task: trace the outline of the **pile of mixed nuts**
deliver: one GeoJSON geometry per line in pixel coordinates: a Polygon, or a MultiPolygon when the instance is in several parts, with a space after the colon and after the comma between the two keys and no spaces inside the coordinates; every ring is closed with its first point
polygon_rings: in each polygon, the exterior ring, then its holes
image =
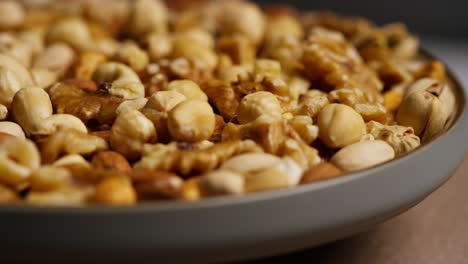
{"type": "Polygon", "coordinates": [[[288,187],[338,177],[346,173],[368,168],[407,153],[443,133],[454,112],[455,99],[447,79],[444,66],[440,61],[427,59],[419,53],[418,40],[401,24],[391,24],[380,27],[362,18],[341,16],[326,12],[299,13],[290,7],[280,5],[260,7],[247,1],[178,0],[165,2],[158,0],[88,0],[76,1],[33,0],[15,1],[0,1],[0,121],[0,189],[0,203],[44,205],[75,205],[92,204],[129,205],[140,201],[170,199],[195,200],[205,197],[230,194],[236,195],[263,190],[288,187]]]}

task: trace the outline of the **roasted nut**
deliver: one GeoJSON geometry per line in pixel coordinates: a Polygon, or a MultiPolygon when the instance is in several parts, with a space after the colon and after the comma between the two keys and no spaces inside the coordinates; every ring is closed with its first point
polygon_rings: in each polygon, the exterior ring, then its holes
{"type": "Polygon", "coordinates": [[[195,142],[204,140],[209,138],[213,133],[215,125],[215,116],[211,107],[207,102],[196,100],[186,100],[175,107],[169,112],[168,119],[168,125],[169,131],[173,139],[188,142],[195,142]]]}
{"type": "Polygon", "coordinates": [[[1,121],[0,124],[0,132],[9,134],[20,139],[25,139],[25,135],[21,127],[17,124],[13,122],[5,121],[1,121]]]}
{"type": "Polygon", "coordinates": [[[295,115],[292,119],[288,120],[288,124],[295,130],[305,143],[310,144],[318,137],[319,131],[318,127],[314,125],[311,117],[307,116],[295,115]]]}
{"type": "Polygon", "coordinates": [[[168,11],[166,7],[162,1],[158,0],[138,0],[131,3],[131,12],[128,24],[127,32],[136,37],[140,37],[152,32],[163,33],[167,32],[168,22],[168,11]]]}
{"type": "Polygon", "coordinates": [[[93,153],[97,151],[104,150],[108,148],[107,142],[101,138],[84,133],[74,129],[60,129],[55,133],[51,135],[42,141],[41,148],[41,155],[43,163],[47,164],[55,161],[60,154],[89,154],[93,153]]]}
{"type": "Polygon", "coordinates": [[[393,149],[390,145],[383,141],[379,140],[373,141],[364,141],[352,144],[345,147],[339,151],[331,158],[330,162],[338,167],[345,172],[355,171],[371,167],[381,163],[385,162],[394,158],[395,157],[395,153],[393,149]]]}
{"type": "Polygon", "coordinates": [[[8,187],[4,185],[0,184],[0,204],[13,203],[17,201],[18,199],[18,195],[13,190],[8,187]]]}
{"type": "Polygon", "coordinates": [[[214,50],[198,43],[191,43],[183,41],[178,41],[174,43],[172,54],[175,57],[180,57],[185,58],[189,60],[195,61],[201,68],[210,70],[215,68],[218,63],[218,59],[217,55],[214,50]]]}
{"type": "Polygon", "coordinates": [[[224,34],[228,35],[238,33],[246,36],[255,43],[259,43],[262,39],[264,34],[265,28],[265,20],[261,11],[256,5],[251,3],[245,2],[232,2],[230,3],[225,3],[223,10],[223,24],[221,28],[224,34]]]}
{"type": "Polygon", "coordinates": [[[78,18],[70,17],[72,18],[66,18],[55,23],[49,29],[46,35],[47,43],[63,42],[69,45],[75,49],[79,51],[85,51],[91,49],[93,46],[93,41],[91,33],[87,25],[82,19],[78,18]]]}
{"type": "Polygon", "coordinates": [[[255,43],[246,36],[241,34],[235,34],[231,35],[226,35],[221,37],[217,42],[217,49],[221,52],[227,54],[234,64],[238,66],[244,66],[252,63],[255,59],[256,52],[255,43]]]}
{"type": "Polygon", "coordinates": [[[243,174],[245,173],[263,170],[271,167],[281,162],[281,159],[277,156],[265,153],[245,153],[247,154],[238,155],[231,158],[225,161],[219,169],[227,170],[243,174]]]}
{"type": "Polygon", "coordinates": [[[179,92],[179,93],[184,95],[187,99],[199,100],[204,101],[208,101],[208,97],[207,96],[200,88],[196,83],[190,80],[176,80],[169,83],[167,89],[170,91],[174,91],[179,92]]]}
{"type": "Polygon", "coordinates": [[[200,176],[199,180],[198,182],[204,196],[231,194],[242,194],[244,191],[244,177],[237,173],[228,170],[224,170],[216,170],[200,176]]]}
{"type": "Polygon", "coordinates": [[[148,100],[147,98],[137,98],[139,99],[127,100],[123,102],[118,106],[116,110],[116,114],[119,115],[124,112],[126,111],[133,110],[141,110],[147,104],[148,100]]]}
{"type": "Polygon", "coordinates": [[[0,92],[1,94],[0,99],[0,103],[9,106],[16,92],[22,88],[23,84],[23,83],[19,77],[11,70],[5,67],[1,66],[0,67],[0,92]]]}
{"type": "Polygon", "coordinates": [[[131,183],[126,177],[116,175],[104,179],[98,184],[96,188],[96,192],[93,200],[98,203],[109,205],[129,205],[134,204],[137,200],[136,192],[131,183]]]}
{"type": "Polygon", "coordinates": [[[2,143],[0,146],[0,182],[13,186],[18,186],[18,185],[26,182],[31,172],[40,167],[40,158],[38,150],[32,141],[18,138],[10,138],[2,143]]]}
{"type": "Polygon", "coordinates": [[[404,94],[405,93],[401,92],[391,90],[386,92],[385,92],[383,96],[384,100],[384,106],[388,111],[392,112],[396,110],[397,110],[403,100],[404,96],[404,94]]]}
{"type": "Polygon", "coordinates": [[[145,40],[147,47],[148,54],[151,61],[155,61],[167,56],[172,52],[172,41],[171,37],[167,34],[163,34],[154,32],[156,33],[154,33],[148,34],[145,40]]]}
{"type": "Polygon", "coordinates": [[[16,60],[15,59],[8,56],[0,53],[0,66],[9,70],[15,74],[15,77],[17,77],[19,81],[22,86],[20,87],[24,87],[34,85],[34,80],[33,82],[32,76],[26,67],[16,60]]]}
{"type": "Polygon", "coordinates": [[[112,83],[111,87],[108,90],[110,94],[123,97],[125,99],[135,99],[139,98],[144,97],[145,93],[145,89],[138,76],[133,70],[124,64],[112,62],[107,62],[109,63],[100,64],[97,68],[92,77],[93,80],[98,84],[108,83],[112,83]]]}
{"type": "Polygon", "coordinates": [[[168,112],[171,110],[180,103],[186,100],[187,98],[185,95],[177,91],[161,91],[153,94],[149,99],[147,103],[144,108],[147,109],[153,109],[157,111],[164,112],[168,112]]]}
{"type": "Polygon", "coordinates": [[[83,158],[84,157],[78,154],[70,154],[64,156],[59,159],[58,159],[51,165],[58,167],[66,167],[71,165],[75,166],[79,166],[83,167],[88,168],[91,166],[88,161],[83,158]]]}
{"type": "Polygon", "coordinates": [[[31,59],[33,55],[33,52],[30,46],[22,41],[16,36],[11,33],[4,32],[0,34],[0,52],[5,55],[9,56],[15,59],[22,64],[27,67],[29,67],[31,63],[31,59]]]}
{"type": "Polygon", "coordinates": [[[84,6],[84,11],[89,19],[98,23],[104,26],[106,30],[110,32],[113,36],[119,32],[127,21],[129,14],[130,4],[126,1],[105,0],[101,0],[99,3],[94,1],[87,1],[82,3],[84,6]]]}
{"type": "Polygon", "coordinates": [[[91,79],[93,74],[99,65],[105,63],[107,59],[106,56],[98,52],[92,51],[86,51],[81,53],[80,52],[74,72],[74,77],[78,79],[91,79]]]}
{"type": "Polygon", "coordinates": [[[206,93],[209,98],[209,100],[216,108],[226,120],[230,120],[236,116],[236,112],[240,101],[233,88],[229,83],[222,81],[210,81],[203,87],[203,91],[206,93]]]}
{"type": "Polygon", "coordinates": [[[130,178],[134,183],[135,188],[139,196],[146,198],[178,198],[180,195],[183,183],[183,181],[180,177],[175,174],[167,172],[161,171],[134,170],[128,173],[130,178]]]}
{"type": "Polygon", "coordinates": [[[420,145],[420,141],[419,137],[414,134],[413,128],[409,127],[402,126],[396,125],[384,125],[374,121],[371,121],[366,124],[368,134],[372,135],[374,139],[378,140],[382,140],[388,143],[394,150],[396,156],[412,151],[420,145]]]}
{"type": "Polygon", "coordinates": [[[132,42],[127,42],[122,44],[115,55],[115,59],[118,61],[126,64],[135,71],[137,72],[141,71],[147,66],[149,62],[149,58],[147,53],[143,49],[139,48],[137,44],[132,42]]]}
{"type": "Polygon", "coordinates": [[[214,130],[212,134],[208,140],[212,142],[220,142],[222,139],[222,133],[224,128],[226,124],[222,116],[218,115],[215,115],[215,126],[214,130]]]}
{"type": "Polygon", "coordinates": [[[305,184],[313,182],[325,180],[338,177],[342,174],[341,170],[331,163],[326,162],[322,162],[306,171],[304,173],[301,179],[301,184],[305,184]]]}
{"type": "Polygon", "coordinates": [[[155,128],[152,122],[140,112],[136,110],[129,110],[122,113],[118,116],[111,129],[110,142],[112,148],[130,159],[138,158],[140,154],[144,143],[155,141],[157,140],[157,136],[155,128]]]}
{"type": "Polygon", "coordinates": [[[55,190],[70,184],[71,182],[71,173],[67,169],[59,167],[48,166],[44,166],[33,172],[29,177],[30,187],[32,191],[46,192],[55,190]]]}
{"type": "Polygon", "coordinates": [[[7,118],[8,114],[8,108],[4,105],[0,104],[0,120],[5,120],[7,118]]]}
{"type": "Polygon", "coordinates": [[[32,87],[30,88],[24,88],[18,91],[13,98],[11,106],[11,110],[14,118],[21,126],[27,135],[37,132],[43,120],[51,116],[53,110],[51,101],[48,94],[43,89],[39,88],[32,87]]]}
{"type": "Polygon", "coordinates": [[[117,152],[111,151],[101,151],[94,155],[91,162],[92,166],[97,169],[115,170],[115,171],[124,173],[129,172],[132,170],[130,165],[124,156],[117,152]]]}
{"type": "Polygon", "coordinates": [[[40,206],[80,206],[85,204],[90,198],[94,192],[94,188],[90,187],[68,187],[64,188],[61,188],[57,190],[48,192],[29,192],[24,200],[28,204],[40,206]]]}
{"type": "Polygon", "coordinates": [[[329,104],[329,101],[325,93],[322,92],[317,90],[310,90],[300,98],[299,105],[295,113],[299,115],[307,115],[313,118],[316,118],[319,113],[325,106],[329,104]]]}
{"type": "Polygon", "coordinates": [[[20,3],[15,1],[1,1],[0,4],[0,30],[8,30],[16,28],[20,26],[21,26],[24,21],[25,17],[25,12],[22,7],[20,3]]]}
{"type": "Polygon", "coordinates": [[[65,73],[69,68],[73,64],[75,55],[73,49],[66,44],[62,43],[54,43],[46,48],[46,49],[35,58],[33,65],[34,68],[44,68],[56,73],[60,75],[65,73]]]}
{"type": "Polygon", "coordinates": [[[319,137],[329,148],[340,148],[359,141],[365,132],[365,124],[362,118],[355,110],[348,106],[341,104],[330,104],[323,108],[320,112],[318,116],[319,137]]]}
{"type": "Polygon", "coordinates": [[[202,195],[201,193],[201,189],[198,183],[198,177],[194,177],[184,181],[184,182],[181,189],[181,193],[180,196],[185,200],[190,201],[194,201],[200,199],[202,195]]]}
{"type": "Polygon", "coordinates": [[[36,131],[30,132],[34,135],[50,135],[56,133],[60,129],[74,129],[80,132],[84,133],[88,132],[87,128],[83,122],[78,118],[72,115],[66,114],[57,114],[49,116],[48,118],[43,119],[41,123],[37,127],[36,131]]]}
{"type": "Polygon", "coordinates": [[[263,115],[269,116],[273,120],[277,120],[281,118],[283,111],[279,102],[275,96],[272,93],[263,91],[250,94],[244,97],[241,101],[237,110],[237,116],[238,120],[241,124],[245,124],[253,121],[259,117],[263,115]]]}
{"type": "Polygon", "coordinates": [[[50,70],[42,68],[32,68],[31,71],[34,81],[39,88],[43,88],[44,89],[50,86],[55,83],[58,79],[58,74],[50,70]]]}

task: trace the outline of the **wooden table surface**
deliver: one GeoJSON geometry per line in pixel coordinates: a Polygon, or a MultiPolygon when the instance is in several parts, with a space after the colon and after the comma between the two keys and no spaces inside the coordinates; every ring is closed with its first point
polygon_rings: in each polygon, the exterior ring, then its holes
{"type": "Polygon", "coordinates": [[[408,211],[384,223],[379,225],[367,232],[333,243],[305,251],[259,261],[251,263],[284,263],[367,264],[440,264],[468,264],[468,153],[463,163],[456,173],[450,180],[419,204],[408,211]]]}

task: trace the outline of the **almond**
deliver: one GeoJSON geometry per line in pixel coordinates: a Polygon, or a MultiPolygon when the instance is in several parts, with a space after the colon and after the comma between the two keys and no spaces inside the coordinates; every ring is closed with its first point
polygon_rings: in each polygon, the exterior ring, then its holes
{"type": "Polygon", "coordinates": [[[137,192],[141,197],[154,198],[175,198],[180,196],[181,189],[183,184],[183,180],[179,176],[175,174],[163,171],[134,170],[129,173],[129,177],[133,180],[135,188],[137,192]]]}
{"type": "Polygon", "coordinates": [[[337,167],[331,163],[327,162],[323,162],[305,171],[301,180],[301,184],[304,184],[313,182],[320,181],[337,177],[341,175],[342,171],[337,167]]]}

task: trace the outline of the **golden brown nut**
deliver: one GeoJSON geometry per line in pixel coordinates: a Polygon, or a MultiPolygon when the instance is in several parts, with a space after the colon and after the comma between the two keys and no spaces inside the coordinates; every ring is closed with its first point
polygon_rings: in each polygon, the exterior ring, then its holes
{"type": "Polygon", "coordinates": [[[163,33],[167,32],[168,22],[168,11],[165,5],[162,1],[158,0],[138,0],[131,3],[131,11],[128,24],[127,25],[127,32],[136,37],[140,37],[152,32],[163,33]]]}
{"type": "Polygon", "coordinates": [[[22,80],[21,80],[17,74],[8,68],[4,67],[5,66],[0,66],[0,103],[5,105],[8,106],[10,105],[16,92],[22,88],[23,84],[22,80]]]}
{"type": "Polygon", "coordinates": [[[251,122],[255,120],[259,117],[263,115],[269,116],[273,120],[279,120],[283,111],[279,102],[275,96],[272,93],[263,91],[250,94],[244,97],[241,101],[237,110],[237,118],[241,124],[245,124],[251,122]]]}
{"type": "Polygon", "coordinates": [[[116,175],[109,177],[105,178],[97,185],[95,194],[93,200],[98,203],[109,205],[130,205],[136,203],[137,199],[136,193],[129,179],[124,176],[116,175]]]}
{"type": "Polygon", "coordinates": [[[134,170],[129,173],[130,178],[135,184],[135,188],[139,196],[146,198],[178,198],[180,195],[183,183],[183,181],[180,177],[175,174],[163,171],[154,171],[138,170],[134,170]]]}
{"type": "Polygon", "coordinates": [[[198,100],[186,100],[175,107],[169,112],[168,119],[168,127],[172,138],[179,141],[192,142],[202,141],[209,138],[213,133],[215,126],[215,116],[211,107],[208,103],[198,100]]]}
{"type": "Polygon", "coordinates": [[[19,199],[18,195],[11,189],[8,187],[1,184],[0,185],[0,204],[14,203],[15,202],[19,199]]]}
{"type": "Polygon", "coordinates": [[[170,91],[174,91],[179,92],[179,93],[184,95],[187,99],[191,99],[204,101],[208,101],[208,97],[207,96],[200,88],[196,83],[190,80],[176,80],[169,83],[167,89],[170,91]]]}
{"type": "Polygon", "coordinates": [[[49,28],[47,32],[46,37],[48,43],[63,42],[71,46],[76,50],[81,51],[85,51],[93,48],[93,44],[92,35],[87,25],[82,19],[74,17],[70,17],[61,20],[54,24],[49,28]]]}
{"type": "Polygon", "coordinates": [[[18,27],[24,22],[25,16],[25,11],[19,2],[13,1],[3,1],[1,2],[0,3],[0,30],[8,30],[13,29],[18,27]]]}
{"type": "Polygon", "coordinates": [[[126,158],[119,153],[118,152],[110,151],[103,151],[96,153],[93,157],[90,164],[97,169],[114,170],[118,172],[126,173],[131,171],[131,167],[126,158]]]}
{"type": "Polygon", "coordinates": [[[71,183],[71,173],[67,169],[59,167],[49,166],[43,166],[37,170],[32,173],[29,178],[30,186],[31,190],[34,191],[44,192],[51,191],[67,186],[71,183]]]}
{"type": "Polygon", "coordinates": [[[93,74],[99,65],[105,63],[107,60],[106,56],[98,52],[92,51],[86,51],[81,53],[80,52],[74,71],[73,77],[79,79],[91,79],[93,74]]]}
{"type": "Polygon", "coordinates": [[[201,189],[203,196],[210,196],[230,194],[232,195],[241,194],[244,192],[244,177],[237,173],[227,170],[220,169],[215,171],[209,172],[200,176],[198,183],[201,189]]]}
{"type": "Polygon", "coordinates": [[[125,42],[120,46],[115,55],[116,60],[126,64],[136,72],[142,71],[149,63],[149,58],[147,53],[139,47],[136,43],[132,42],[125,42]]]}
{"type": "Polygon", "coordinates": [[[108,62],[99,65],[96,70],[93,74],[92,79],[99,85],[108,83],[112,84],[110,86],[106,87],[109,93],[116,96],[122,97],[125,99],[135,99],[139,98],[144,97],[145,93],[145,89],[138,76],[132,69],[125,65],[121,63],[112,62],[108,62]]]}

